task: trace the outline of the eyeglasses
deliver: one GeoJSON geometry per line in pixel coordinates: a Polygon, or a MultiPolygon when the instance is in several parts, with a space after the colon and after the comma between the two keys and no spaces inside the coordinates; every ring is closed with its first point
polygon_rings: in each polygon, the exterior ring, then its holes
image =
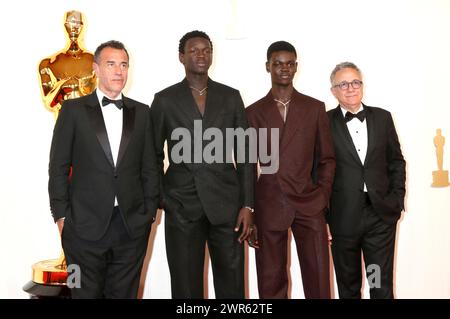
{"type": "Polygon", "coordinates": [[[344,81],[340,83],[333,86],[333,88],[338,87],[342,90],[347,90],[349,87],[351,85],[353,89],[358,89],[362,86],[363,82],[355,79],[351,82],[344,81]]]}

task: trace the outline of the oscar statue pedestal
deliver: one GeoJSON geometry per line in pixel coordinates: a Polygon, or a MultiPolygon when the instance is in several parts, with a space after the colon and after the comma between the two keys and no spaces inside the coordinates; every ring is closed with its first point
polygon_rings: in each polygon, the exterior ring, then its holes
{"type": "Polygon", "coordinates": [[[434,187],[446,187],[450,185],[449,183],[448,172],[449,171],[439,170],[438,171],[434,171],[432,172],[433,178],[433,182],[431,186],[434,187]]]}
{"type": "Polygon", "coordinates": [[[64,254],[58,259],[54,259],[46,260],[35,263],[32,267],[32,280],[27,283],[23,288],[24,291],[30,294],[30,298],[34,299],[51,298],[65,298],[67,299],[71,297],[70,290],[66,285],[67,279],[67,269],[64,257],[64,254]]]}

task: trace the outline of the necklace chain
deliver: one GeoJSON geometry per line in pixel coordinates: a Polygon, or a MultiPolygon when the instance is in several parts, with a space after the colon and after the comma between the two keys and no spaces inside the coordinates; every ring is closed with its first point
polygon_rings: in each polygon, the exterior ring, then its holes
{"type": "Polygon", "coordinates": [[[284,102],[280,100],[276,99],[274,99],[274,101],[279,103],[284,106],[284,111],[282,115],[284,123],[285,122],[286,122],[287,113],[287,109],[289,102],[290,104],[291,99],[287,100],[289,101],[284,102]]]}
{"type": "Polygon", "coordinates": [[[199,95],[201,95],[205,94],[208,87],[207,86],[204,88],[200,90],[192,86],[190,86],[190,88],[198,92],[199,95]]]}
{"type": "Polygon", "coordinates": [[[291,99],[287,100],[289,101],[284,102],[280,100],[276,99],[274,99],[274,101],[279,103],[282,104],[286,109],[287,105],[291,102],[291,99]]]}

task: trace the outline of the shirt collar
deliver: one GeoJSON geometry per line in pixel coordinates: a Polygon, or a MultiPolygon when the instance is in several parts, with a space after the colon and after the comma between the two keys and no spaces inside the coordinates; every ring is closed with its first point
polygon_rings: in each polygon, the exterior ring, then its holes
{"type": "MultiPolygon", "coordinates": [[[[102,101],[104,96],[105,96],[109,98],[107,95],[98,88],[97,87],[96,91],[100,106],[102,106],[102,101]]],[[[123,99],[123,94],[121,93],[115,98],[110,100],[118,100],[123,99]]]]}
{"type": "MultiPolygon", "coordinates": [[[[340,105],[340,108],[344,117],[345,117],[346,113],[348,112],[350,111],[348,111],[340,105]]],[[[364,109],[363,108],[362,102],[359,107],[355,113],[353,114],[356,114],[364,109]]]]}

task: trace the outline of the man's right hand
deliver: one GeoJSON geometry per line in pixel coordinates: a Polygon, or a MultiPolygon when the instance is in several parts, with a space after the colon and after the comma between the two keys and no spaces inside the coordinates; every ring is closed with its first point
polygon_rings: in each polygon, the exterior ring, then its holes
{"type": "Polygon", "coordinates": [[[61,236],[64,225],[64,218],[59,218],[61,219],[58,219],[56,223],[57,223],[58,229],[61,236]]]}

